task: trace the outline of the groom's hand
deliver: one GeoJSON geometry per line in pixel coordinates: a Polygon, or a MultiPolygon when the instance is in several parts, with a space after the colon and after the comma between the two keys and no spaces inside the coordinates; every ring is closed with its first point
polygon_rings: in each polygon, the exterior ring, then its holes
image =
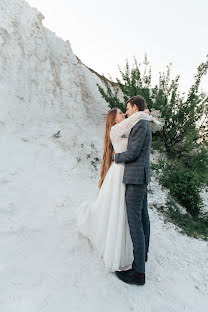
{"type": "Polygon", "coordinates": [[[150,114],[150,112],[148,108],[144,110],[144,113],[150,114]]]}

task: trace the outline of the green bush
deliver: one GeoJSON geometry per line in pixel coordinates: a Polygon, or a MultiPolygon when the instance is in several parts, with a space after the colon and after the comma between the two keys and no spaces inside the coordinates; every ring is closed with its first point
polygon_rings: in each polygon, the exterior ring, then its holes
{"type": "Polygon", "coordinates": [[[200,196],[200,192],[203,186],[203,182],[198,172],[194,170],[191,170],[182,164],[178,163],[173,165],[173,164],[167,163],[164,168],[162,175],[160,179],[162,184],[170,190],[170,194],[182,205],[183,205],[192,216],[198,216],[200,212],[202,205],[202,200],[200,196]]]}
{"type": "Polygon", "coordinates": [[[180,232],[194,238],[200,238],[206,241],[208,240],[208,215],[204,215],[201,217],[194,217],[192,216],[188,213],[182,213],[179,208],[175,205],[174,201],[169,197],[165,206],[161,205],[153,204],[152,206],[158,210],[164,217],[165,218],[165,222],[170,222],[175,224],[179,228],[180,232]]]}

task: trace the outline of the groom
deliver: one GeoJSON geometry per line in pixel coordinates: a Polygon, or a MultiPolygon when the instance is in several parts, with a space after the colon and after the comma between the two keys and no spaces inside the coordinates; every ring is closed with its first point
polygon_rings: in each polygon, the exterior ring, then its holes
{"type": "MultiPolygon", "coordinates": [[[[150,153],[152,138],[149,121],[145,120],[140,120],[134,126],[129,134],[127,151],[122,153],[118,153],[113,156],[114,163],[125,163],[123,181],[126,185],[126,191],[125,196],[128,221],[133,247],[134,260],[132,264],[132,269],[125,271],[117,271],[115,272],[118,278],[127,283],[141,285],[145,285],[145,261],[147,261],[147,255],[149,247],[150,228],[150,224],[147,205],[147,185],[150,180],[150,153]]],[[[126,102],[127,108],[126,115],[130,116],[138,111],[144,111],[147,107],[146,102],[143,97],[138,95],[132,97],[126,102]]]]}

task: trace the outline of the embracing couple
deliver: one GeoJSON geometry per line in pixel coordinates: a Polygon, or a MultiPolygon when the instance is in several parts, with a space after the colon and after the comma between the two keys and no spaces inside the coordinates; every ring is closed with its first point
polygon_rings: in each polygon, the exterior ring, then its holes
{"type": "Polygon", "coordinates": [[[145,285],[145,263],[148,259],[148,255],[150,235],[150,223],[147,204],[147,186],[150,180],[150,154],[152,138],[150,123],[154,123],[160,126],[160,122],[151,116],[143,97],[137,95],[129,99],[126,103],[126,110],[127,120],[119,108],[114,108],[109,111],[106,118],[103,156],[99,186],[99,192],[95,202],[85,202],[81,204],[78,214],[78,229],[81,234],[87,237],[95,250],[103,260],[105,268],[108,272],[114,272],[118,278],[127,283],[141,285],[145,285]]]}

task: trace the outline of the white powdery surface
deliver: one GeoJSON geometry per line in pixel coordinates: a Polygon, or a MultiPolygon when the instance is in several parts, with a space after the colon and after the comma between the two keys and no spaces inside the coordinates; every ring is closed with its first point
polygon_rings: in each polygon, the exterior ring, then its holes
{"type": "MultiPolygon", "coordinates": [[[[122,283],[113,273],[106,273],[102,260],[98,259],[87,239],[79,235],[76,228],[76,212],[82,200],[91,200],[96,198],[98,177],[93,178],[89,170],[78,166],[71,155],[55,142],[53,138],[46,138],[37,131],[36,137],[32,136],[28,128],[27,135],[20,131],[16,134],[5,131],[0,141],[3,152],[0,157],[1,188],[0,231],[0,247],[1,251],[0,262],[0,311],[5,312],[28,311],[32,312],[83,311],[159,311],[186,311],[201,312],[207,310],[208,271],[207,266],[208,256],[206,242],[184,236],[177,231],[173,225],[165,224],[155,211],[150,209],[151,227],[151,236],[149,258],[146,267],[147,280],[145,286],[141,287],[122,283]]],[[[149,203],[164,203],[166,194],[161,190],[154,178],[151,185],[153,194],[149,194],[149,203]]]]}
{"type": "MultiPolygon", "coordinates": [[[[0,199],[0,312],[40,312],[119,311],[123,312],[134,311],[184,311],[203,312],[207,310],[208,270],[207,242],[189,238],[180,234],[173,225],[165,224],[155,210],[150,210],[151,224],[151,235],[149,259],[146,267],[147,283],[142,287],[124,284],[111,273],[106,273],[102,260],[98,259],[87,239],[80,236],[76,228],[76,213],[81,201],[95,199],[98,191],[99,169],[96,173],[91,162],[102,155],[103,117],[107,110],[107,106],[97,91],[96,83],[102,82],[76,59],[68,42],[62,40],[42,26],[42,15],[21,0],[0,0],[0,105],[1,109],[0,122],[0,199]],[[52,136],[60,131],[57,137],[52,136]]],[[[149,203],[165,203],[166,193],[153,178],[149,203]]]]}

